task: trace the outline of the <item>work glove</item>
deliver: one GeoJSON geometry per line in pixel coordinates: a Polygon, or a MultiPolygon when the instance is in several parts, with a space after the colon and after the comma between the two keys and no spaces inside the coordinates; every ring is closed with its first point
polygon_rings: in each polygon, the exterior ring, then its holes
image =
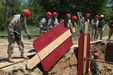
{"type": "Polygon", "coordinates": [[[11,36],[14,40],[15,36],[14,33],[11,33],[11,36]]]}
{"type": "Polygon", "coordinates": [[[28,34],[28,40],[32,39],[31,38],[30,34],[29,36],[28,34]]]}

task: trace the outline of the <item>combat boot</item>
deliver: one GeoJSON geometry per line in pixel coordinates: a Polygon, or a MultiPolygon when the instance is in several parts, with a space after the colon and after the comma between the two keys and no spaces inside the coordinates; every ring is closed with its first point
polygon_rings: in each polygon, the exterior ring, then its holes
{"type": "Polygon", "coordinates": [[[12,54],[10,52],[8,55],[8,62],[14,63],[14,61],[12,59],[12,54]]]}
{"type": "Polygon", "coordinates": [[[28,59],[28,57],[24,55],[24,52],[21,52],[21,58],[26,59],[28,59]]]}

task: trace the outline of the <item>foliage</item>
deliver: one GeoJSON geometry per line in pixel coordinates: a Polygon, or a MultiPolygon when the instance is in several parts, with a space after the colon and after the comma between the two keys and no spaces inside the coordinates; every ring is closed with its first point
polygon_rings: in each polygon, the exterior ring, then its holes
{"type": "Polygon", "coordinates": [[[63,19],[65,18],[65,14],[67,13],[71,13],[72,15],[76,15],[78,11],[82,12],[84,17],[86,12],[92,13],[91,14],[92,18],[93,17],[97,14],[102,15],[100,14],[104,14],[106,19],[108,20],[112,18],[113,16],[112,14],[113,10],[113,0],[27,0],[30,2],[26,3],[21,1],[25,1],[23,0],[3,0],[1,1],[0,2],[0,25],[1,23],[0,28],[1,31],[1,28],[6,28],[6,27],[9,23],[10,22],[13,15],[21,13],[21,12],[23,8],[27,8],[30,9],[31,13],[31,16],[29,20],[28,21],[29,25],[38,26],[39,24],[40,19],[44,16],[45,12],[49,11],[54,12],[52,11],[57,11],[59,15],[58,16],[59,19],[63,19]],[[111,5],[110,7],[106,7],[107,3],[111,5]],[[2,1],[6,1],[6,3],[2,3],[2,1]],[[10,2],[7,2],[8,1],[10,2]]]}
{"type": "Polygon", "coordinates": [[[40,5],[40,1],[42,0],[32,0],[29,5],[29,9],[31,10],[31,16],[29,21],[30,25],[39,26],[39,23],[40,19],[44,14],[44,8],[40,5]]]}
{"type": "Polygon", "coordinates": [[[3,14],[3,10],[4,8],[2,3],[0,1],[0,31],[4,30],[4,26],[3,23],[4,21],[3,22],[4,17],[3,14]]]}

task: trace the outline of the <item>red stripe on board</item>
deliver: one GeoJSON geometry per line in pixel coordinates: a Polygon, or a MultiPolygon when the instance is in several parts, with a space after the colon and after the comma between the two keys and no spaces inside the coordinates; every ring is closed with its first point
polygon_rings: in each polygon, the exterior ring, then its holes
{"type": "Polygon", "coordinates": [[[73,43],[72,40],[71,36],[70,38],[69,38],[65,41],[58,47],[50,54],[43,60],[41,62],[44,69],[46,71],[50,70],[53,65],[67,52],[69,50],[73,43]]]}
{"type": "Polygon", "coordinates": [[[83,52],[84,40],[84,35],[82,33],[79,38],[78,49],[78,64],[77,71],[78,69],[77,75],[84,75],[82,74],[83,72],[83,52]]]}
{"type": "MultiPolygon", "coordinates": [[[[86,54],[86,58],[90,58],[90,35],[88,33],[87,38],[87,49],[86,54]]],[[[86,60],[86,74],[88,74],[89,64],[89,60],[86,60]]]]}
{"type": "Polygon", "coordinates": [[[52,29],[41,36],[35,40],[34,39],[33,45],[35,49],[36,52],[38,53],[40,51],[52,42],[56,39],[62,34],[66,31],[67,31],[67,28],[65,28],[64,23],[63,21],[62,23],[61,23],[57,26],[52,29]]]}

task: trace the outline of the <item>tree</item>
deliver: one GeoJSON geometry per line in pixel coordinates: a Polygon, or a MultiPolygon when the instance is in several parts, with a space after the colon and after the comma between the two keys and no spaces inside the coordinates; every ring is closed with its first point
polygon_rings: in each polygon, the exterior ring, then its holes
{"type": "Polygon", "coordinates": [[[4,6],[2,2],[1,1],[0,4],[0,31],[3,31],[5,28],[4,24],[3,26],[4,18],[3,12],[4,6]]]}
{"type": "Polygon", "coordinates": [[[31,16],[29,21],[31,22],[28,22],[32,25],[39,26],[39,22],[41,17],[43,17],[44,13],[45,10],[44,10],[43,6],[40,5],[41,1],[42,0],[32,0],[29,5],[29,9],[31,10],[31,16]]]}

